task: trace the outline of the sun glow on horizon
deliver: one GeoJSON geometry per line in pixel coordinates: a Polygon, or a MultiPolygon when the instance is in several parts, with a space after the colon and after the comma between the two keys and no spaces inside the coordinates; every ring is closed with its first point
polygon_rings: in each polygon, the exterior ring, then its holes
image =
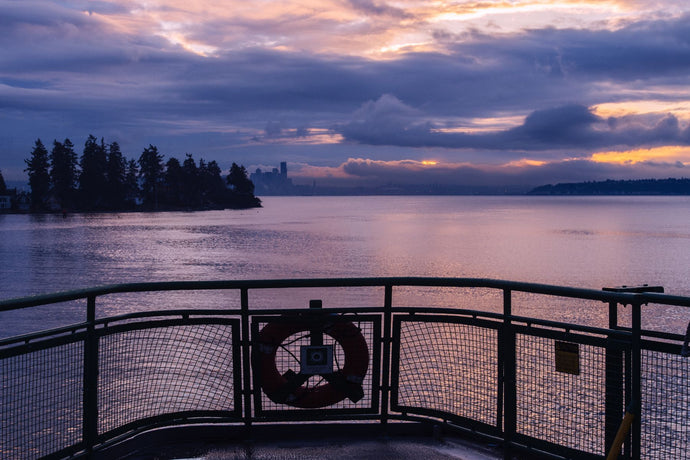
{"type": "Polygon", "coordinates": [[[546,161],[523,158],[519,160],[509,162],[504,165],[507,167],[521,167],[538,166],[542,166],[548,163],[546,161]]]}
{"type": "Polygon", "coordinates": [[[690,146],[665,146],[653,148],[622,151],[616,151],[600,152],[592,154],[589,160],[598,163],[605,163],[627,165],[646,162],[680,163],[687,166],[690,165],[690,146]]]}

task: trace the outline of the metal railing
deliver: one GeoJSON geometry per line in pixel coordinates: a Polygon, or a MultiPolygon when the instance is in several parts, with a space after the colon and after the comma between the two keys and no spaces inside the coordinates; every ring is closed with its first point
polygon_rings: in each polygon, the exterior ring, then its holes
{"type": "Polygon", "coordinates": [[[290,427],[293,421],[353,421],[387,425],[399,421],[413,421],[501,441],[507,457],[518,451],[536,452],[557,458],[604,458],[613,443],[627,407],[639,406],[620,458],[690,458],[690,359],[680,356],[685,336],[642,330],[641,311],[648,304],[690,307],[690,298],[651,293],[613,292],[484,279],[448,278],[360,278],[338,279],[183,282],[125,284],[1,301],[0,311],[22,310],[69,301],[85,301],[82,323],[0,340],[0,457],[9,459],[81,456],[106,449],[114,443],[154,428],[201,424],[231,424],[250,429],[259,422],[290,427]],[[144,311],[101,318],[97,313],[101,300],[116,293],[238,291],[239,307],[144,311]],[[379,305],[344,308],[271,308],[250,304],[249,292],[272,290],[281,294],[290,288],[310,288],[319,293],[330,288],[375,288],[384,291],[379,305]],[[513,315],[515,293],[596,302],[608,313],[608,328],[513,315]],[[468,308],[393,305],[393,293],[412,287],[435,289],[460,288],[460,293],[475,289],[499,294],[502,303],[496,312],[468,308]],[[324,353],[328,356],[327,370],[313,370],[304,363],[313,351],[317,367],[324,353]],[[618,305],[630,306],[630,325],[619,326],[618,305]]]}

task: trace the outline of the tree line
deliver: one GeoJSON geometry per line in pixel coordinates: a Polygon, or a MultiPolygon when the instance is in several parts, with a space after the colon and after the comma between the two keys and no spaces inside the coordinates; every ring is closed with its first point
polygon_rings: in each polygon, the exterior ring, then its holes
{"type": "Polygon", "coordinates": [[[686,178],[670,178],[666,179],[610,180],[602,181],[596,181],[573,183],[561,183],[554,185],[543,185],[532,190],[527,194],[536,195],[690,195],[690,179],[686,178]]]}
{"type": "Polygon", "coordinates": [[[187,154],[183,161],[173,157],[164,162],[164,157],[153,144],[145,148],[137,160],[125,158],[117,142],[106,144],[102,137],[100,141],[92,135],[85,142],[81,158],[76,153],[71,140],[54,141],[50,153],[41,141],[37,139],[29,158],[25,160],[30,190],[30,209],[34,212],[59,211],[110,211],[245,208],[261,206],[260,200],[254,196],[254,185],[249,179],[245,167],[233,163],[227,176],[223,179],[221,169],[216,161],[207,162],[202,159],[197,163],[191,154],[187,154]]]}

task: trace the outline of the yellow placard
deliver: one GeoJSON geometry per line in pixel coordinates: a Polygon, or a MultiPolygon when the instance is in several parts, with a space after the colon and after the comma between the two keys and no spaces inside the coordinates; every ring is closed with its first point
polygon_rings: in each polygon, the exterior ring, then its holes
{"type": "Polygon", "coordinates": [[[556,341],[555,344],[555,365],[556,371],[569,374],[576,375],[580,374],[579,344],[566,342],[556,341]]]}

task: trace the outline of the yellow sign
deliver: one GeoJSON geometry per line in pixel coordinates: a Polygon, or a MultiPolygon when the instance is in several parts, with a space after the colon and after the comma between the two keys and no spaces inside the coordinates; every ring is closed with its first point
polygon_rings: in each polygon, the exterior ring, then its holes
{"type": "Polygon", "coordinates": [[[556,371],[576,375],[580,375],[579,344],[566,342],[556,341],[555,344],[555,363],[556,371]]]}

